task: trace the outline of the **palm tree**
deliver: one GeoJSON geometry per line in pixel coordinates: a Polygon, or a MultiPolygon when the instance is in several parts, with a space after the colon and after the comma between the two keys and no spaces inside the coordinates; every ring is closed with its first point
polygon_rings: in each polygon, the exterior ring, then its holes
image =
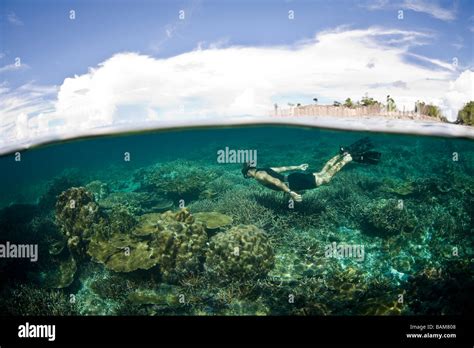
{"type": "Polygon", "coordinates": [[[354,105],[351,99],[352,98],[347,98],[344,103],[344,106],[350,108],[352,108],[354,105]]]}

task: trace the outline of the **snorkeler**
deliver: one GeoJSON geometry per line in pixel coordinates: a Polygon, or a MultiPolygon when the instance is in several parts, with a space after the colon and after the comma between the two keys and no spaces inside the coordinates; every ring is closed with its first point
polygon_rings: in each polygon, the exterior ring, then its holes
{"type": "Polygon", "coordinates": [[[289,171],[306,171],[308,164],[302,164],[298,166],[271,167],[263,168],[258,168],[254,165],[248,162],[243,165],[242,173],[245,178],[254,178],[262,185],[271,189],[288,193],[294,201],[298,202],[302,201],[301,191],[313,189],[324,184],[329,183],[333,176],[343,168],[349,162],[354,161],[359,163],[376,164],[380,161],[381,152],[371,151],[373,145],[368,137],[356,141],[352,145],[345,147],[340,147],[339,153],[328,161],[320,172],[312,173],[305,173],[297,172],[286,175],[280,174],[289,171]]]}

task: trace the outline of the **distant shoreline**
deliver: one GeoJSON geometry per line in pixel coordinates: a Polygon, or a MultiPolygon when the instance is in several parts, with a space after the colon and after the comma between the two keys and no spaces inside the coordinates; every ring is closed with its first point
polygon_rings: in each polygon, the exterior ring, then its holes
{"type": "Polygon", "coordinates": [[[435,117],[424,114],[420,112],[413,111],[399,110],[388,111],[386,108],[378,105],[350,107],[329,105],[302,105],[281,109],[277,107],[273,110],[273,116],[278,117],[298,117],[303,116],[314,117],[318,117],[322,116],[327,117],[353,117],[358,118],[373,117],[389,119],[400,119],[411,120],[432,121],[446,123],[450,123],[439,117],[435,117]]]}

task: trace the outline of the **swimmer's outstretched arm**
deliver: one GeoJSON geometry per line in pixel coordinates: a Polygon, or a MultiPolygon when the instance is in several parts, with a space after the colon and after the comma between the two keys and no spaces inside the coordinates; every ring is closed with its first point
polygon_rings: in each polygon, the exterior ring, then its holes
{"type": "Polygon", "coordinates": [[[295,192],[290,190],[290,189],[286,184],[275,178],[269,175],[264,172],[258,172],[255,176],[256,180],[262,183],[268,183],[272,184],[277,187],[282,191],[289,194],[294,201],[301,202],[303,197],[299,194],[295,192]]]}
{"type": "Polygon", "coordinates": [[[298,170],[305,170],[308,168],[308,164],[300,164],[302,165],[294,166],[289,166],[275,167],[271,167],[271,169],[278,173],[287,171],[298,170]]]}

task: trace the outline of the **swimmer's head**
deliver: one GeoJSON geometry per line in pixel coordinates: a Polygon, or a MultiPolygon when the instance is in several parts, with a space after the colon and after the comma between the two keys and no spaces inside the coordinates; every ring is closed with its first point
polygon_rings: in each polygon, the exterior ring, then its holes
{"type": "Polygon", "coordinates": [[[249,170],[255,169],[256,167],[254,163],[255,162],[245,162],[242,167],[242,169],[241,171],[244,178],[250,178],[249,173],[248,175],[249,170]]]}

